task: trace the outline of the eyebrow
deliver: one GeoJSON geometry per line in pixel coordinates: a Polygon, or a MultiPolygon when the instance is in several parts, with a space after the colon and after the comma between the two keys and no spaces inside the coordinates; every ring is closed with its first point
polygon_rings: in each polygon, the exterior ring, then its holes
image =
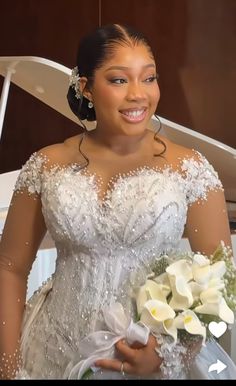
{"type": "MultiPolygon", "coordinates": [[[[113,66],[109,67],[107,70],[106,68],[106,72],[110,70],[130,70],[131,68],[132,67],[120,66],[113,66]]],[[[153,64],[149,64],[145,65],[142,67],[143,69],[150,68],[155,68],[155,65],[153,64]]]]}

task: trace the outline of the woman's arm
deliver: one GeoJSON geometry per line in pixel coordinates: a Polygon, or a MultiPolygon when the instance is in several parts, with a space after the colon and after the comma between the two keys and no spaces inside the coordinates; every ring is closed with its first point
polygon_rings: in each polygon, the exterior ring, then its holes
{"type": "Polygon", "coordinates": [[[46,228],[41,209],[41,200],[38,194],[29,194],[28,190],[25,188],[14,193],[8,213],[0,245],[0,379],[9,379],[14,378],[16,371],[20,368],[21,364],[20,348],[19,344],[21,327],[26,297],[27,285],[27,279],[37,252],[39,246],[46,232],[46,228]]]}
{"type": "Polygon", "coordinates": [[[200,199],[191,204],[188,211],[186,227],[186,234],[189,240],[192,251],[196,252],[200,252],[208,255],[212,254],[220,243],[222,241],[228,246],[232,247],[229,223],[226,204],[225,200],[224,191],[220,189],[209,191],[205,200],[200,199]]]}

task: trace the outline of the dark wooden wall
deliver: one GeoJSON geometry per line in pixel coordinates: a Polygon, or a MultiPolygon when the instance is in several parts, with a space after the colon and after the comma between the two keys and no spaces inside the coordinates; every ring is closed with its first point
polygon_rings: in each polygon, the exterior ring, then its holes
{"type": "MultiPolygon", "coordinates": [[[[159,115],[216,139],[232,147],[236,147],[235,119],[236,61],[236,0],[39,0],[23,0],[11,2],[6,0],[1,0],[0,47],[0,56],[39,56],[56,61],[69,67],[74,67],[78,42],[81,37],[96,26],[113,22],[130,24],[143,31],[149,38],[156,53],[160,76],[161,98],[158,110],[159,115]]],[[[0,173],[20,168],[32,152],[44,146],[61,141],[68,137],[76,134],[80,130],[78,126],[17,87],[11,85],[0,148],[0,173]]],[[[4,78],[0,77],[0,86],[4,78]]]]}

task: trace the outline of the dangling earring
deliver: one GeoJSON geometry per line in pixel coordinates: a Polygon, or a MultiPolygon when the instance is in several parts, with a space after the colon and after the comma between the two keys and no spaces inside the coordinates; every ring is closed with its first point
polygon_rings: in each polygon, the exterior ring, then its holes
{"type": "Polygon", "coordinates": [[[93,107],[93,103],[94,102],[90,101],[88,103],[88,108],[92,109],[93,107]]]}

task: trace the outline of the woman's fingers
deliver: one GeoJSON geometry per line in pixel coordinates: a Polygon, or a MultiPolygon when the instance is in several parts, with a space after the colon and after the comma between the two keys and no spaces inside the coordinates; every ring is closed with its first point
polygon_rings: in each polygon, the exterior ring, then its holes
{"type": "Polygon", "coordinates": [[[125,373],[129,373],[132,371],[129,363],[124,361],[123,362],[119,360],[115,359],[103,359],[95,361],[95,365],[96,367],[100,367],[104,369],[113,371],[120,372],[121,372],[123,376],[125,373]]]}
{"type": "Polygon", "coordinates": [[[123,360],[111,359],[103,359],[96,361],[95,366],[103,368],[108,370],[120,372],[124,375],[125,373],[130,374],[143,375],[150,374],[159,370],[160,365],[162,361],[158,356],[155,350],[156,345],[157,347],[156,339],[151,335],[146,346],[142,346],[142,348],[134,348],[129,346],[123,339],[116,343],[116,348],[123,360]]]}
{"type": "Polygon", "coordinates": [[[121,361],[116,359],[100,359],[95,362],[95,366],[98,367],[102,367],[104,369],[108,369],[113,371],[117,371],[119,372],[121,368],[121,361]]]}
{"type": "Polygon", "coordinates": [[[95,362],[95,366],[98,367],[109,370],[124,373],[130,373],[135,372],[135,368],[134,365],[137,360],[137,355],[139,354],[138,349],[131,348],[124,340],[121,340],[117,342],[116,347],[123,359],[123,361],[115,359],[102,359],[95,362]]]}
{"type": "Polygon", "coordinates": [[[121,340],[116,343],[116,348],[119,352],[124,357],[126,361],[130,362],[134,361],[137,355],[138,351],[138,349],[133,348],[129,346],[128,345],[124,340],[121,340]]]}

